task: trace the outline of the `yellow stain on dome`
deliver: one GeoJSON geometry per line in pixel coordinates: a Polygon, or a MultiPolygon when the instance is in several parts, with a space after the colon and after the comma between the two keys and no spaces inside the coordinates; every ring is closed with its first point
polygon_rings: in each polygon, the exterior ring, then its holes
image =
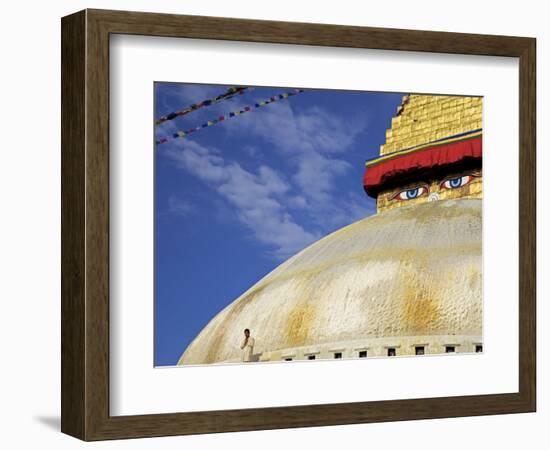
{"type": "Polygon", "coordinates": [[[312,302],[305,302],[304,304],[300,304],[294,307],[289,313],[284,325],[284,336],[286,336],[285,342],[282,346],[283,348],[299,346],[308,341],[308,336],[311,323],[315,313],[315,309],[312,302]]]}

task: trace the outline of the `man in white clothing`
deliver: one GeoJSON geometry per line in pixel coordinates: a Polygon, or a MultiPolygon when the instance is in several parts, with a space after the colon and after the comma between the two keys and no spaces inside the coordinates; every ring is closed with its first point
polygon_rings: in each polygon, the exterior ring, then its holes
{"type": "Polygon", "coordinates": [[[250,336],[250,332],[249,328],[244,330],[244,335],[245,337],[240,347],[243,350],[242,355],[242,361],[245,362],[251,362],[252,360],[253,354],[254,340],[255,339],[250,336]]]}

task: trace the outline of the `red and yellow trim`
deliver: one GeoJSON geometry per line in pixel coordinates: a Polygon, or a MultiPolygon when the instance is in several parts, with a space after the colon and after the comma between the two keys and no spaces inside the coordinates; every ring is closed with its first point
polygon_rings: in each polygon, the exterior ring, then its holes
{"type": "Polygon", "coordinates": [[[482,130],[474,130],[474,131],[391,153],[367,162],[363,182],[366,193],[374,195],[385,182],[390,178],[413,170],[433,168],[455,163],[467,158],[482,158],[482,130]]]}

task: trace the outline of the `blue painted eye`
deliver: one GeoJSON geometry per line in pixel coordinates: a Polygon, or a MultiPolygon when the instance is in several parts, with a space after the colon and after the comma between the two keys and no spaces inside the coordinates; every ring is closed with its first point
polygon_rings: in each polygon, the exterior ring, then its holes
{"type": "Polygon", "coordinates": [[[408,199],[412,199],[417,197],[419,192],[419,189],[417,188],[409,190],[406,191],[406,196],[408,199]]]}
{"type": "Polygon", "coordinates": [[[470,183],[475,177],[476,176],[470,175],[465,175],[459,177],[447,179],[441,183],[441,188],[448,189],[455,189],[466,185],[470,183]]]}
{"type": "Polygon", "coordinates": [[[426,186],[417,186],[417,187],[401,191],[396,194],[393,198],[394,199],[405,200],[410,200],[421,197],[422,195],[426,194],[428,190],[426,186]]]}
{"type": "Polygon", "coordinates": [[[462,183],[462,178],[460,177],[461,178],[456,178],[449,180],[449,183],[452,188],[460,187],[462,183]]]}

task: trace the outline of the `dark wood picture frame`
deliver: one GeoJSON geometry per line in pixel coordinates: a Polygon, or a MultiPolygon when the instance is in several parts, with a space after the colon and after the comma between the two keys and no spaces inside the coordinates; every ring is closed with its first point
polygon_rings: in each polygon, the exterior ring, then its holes
{"type": "Polygon", "coordinates": [[[62,377],[61,428],[63,432],[85,440],[129,438],[299,427],[526,412],[535,411],[536,405],[536,153],[535,81],[536,39],[530,38],[343,26],[98,10],[87,10],[62,18],[62,377]],[[122,34],[376,49],[514,57],[519,58],[519,173],[519,391],[515,393],[298,406],[129,416],[109,416],[109,38],[110,34],[122,34]]]}

